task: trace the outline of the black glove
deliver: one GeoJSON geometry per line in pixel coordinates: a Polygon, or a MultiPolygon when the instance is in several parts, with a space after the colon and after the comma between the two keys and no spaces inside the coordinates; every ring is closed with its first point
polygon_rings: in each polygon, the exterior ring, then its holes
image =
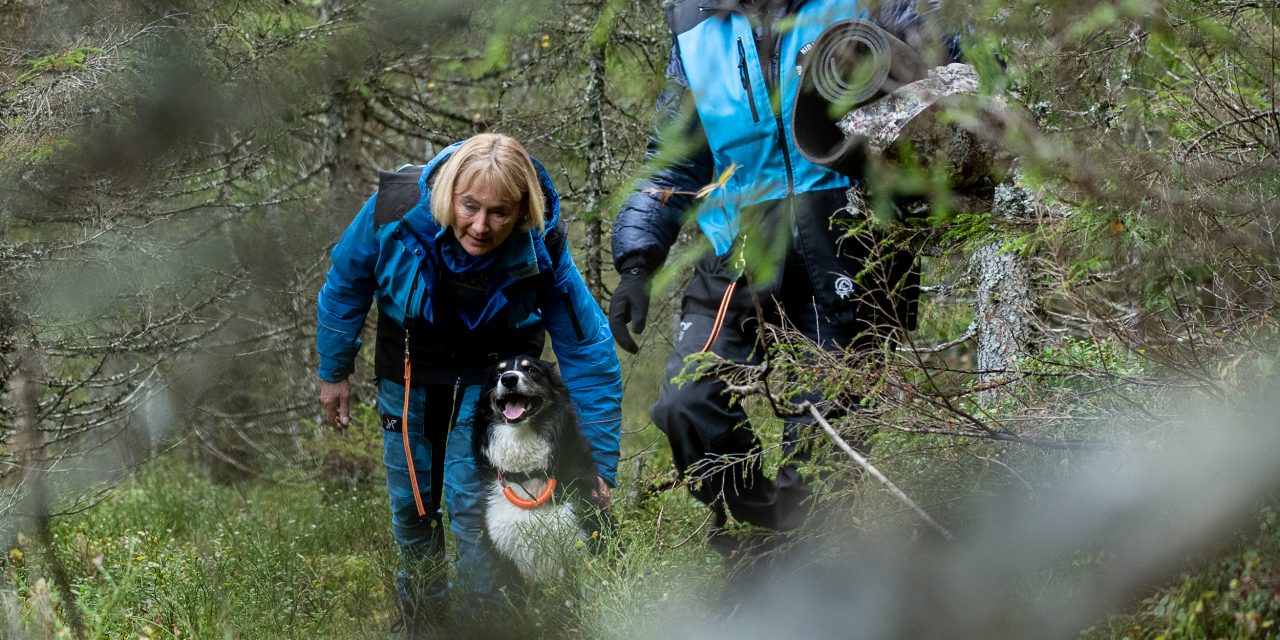
{"type": "Polygon", "coordinates": [[[621,279],[612,296],[609,313],[609,323],[612,334],[619,346],[631,354],[638,353],[639,348],[628,331],[626,326],[629,322],[636,335],[644,331],[649,304],[649,289],[651,274],[645,267],[633,265],[629,266],[624,265],[620,271],[621,279]]]}

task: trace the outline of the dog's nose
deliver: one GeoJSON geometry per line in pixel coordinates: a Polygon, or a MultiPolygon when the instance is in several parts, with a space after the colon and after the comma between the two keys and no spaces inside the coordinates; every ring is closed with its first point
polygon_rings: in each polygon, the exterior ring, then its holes
{"type": "Polygon", "coordinates": [[[513,390],[519,384],[519,377],[516,373],[504,373],[500,378],[500,382],[502,386],[513,390]]]}

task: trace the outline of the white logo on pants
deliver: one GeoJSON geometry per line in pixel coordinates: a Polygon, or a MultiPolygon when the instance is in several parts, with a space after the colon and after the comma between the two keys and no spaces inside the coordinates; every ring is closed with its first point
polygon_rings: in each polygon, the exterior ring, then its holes
{"type": "Polygon", "coordinates": [[[836,279],[834,287],[836,295],[843,300],[849,299],[853,294],[855,287],[854,282],[849,276],[841,276],[836,279]]]}

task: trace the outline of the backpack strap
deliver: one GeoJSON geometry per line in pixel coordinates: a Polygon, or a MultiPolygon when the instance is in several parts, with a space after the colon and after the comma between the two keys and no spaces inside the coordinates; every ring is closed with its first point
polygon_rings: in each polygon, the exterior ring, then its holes
{"type": "Polygon", "coordinates": [[[379,188],[374,211],[375,227],[399,220],[420,201],[422,195],[417,186],[425,165],[402,165],[396,172],[379,172],[379,188]]]}
{"type": "Polygon", "coordinates": [[[738,2],[726,1],[708,2],[704,0],[678,0],[667,6],[668,19],[673,35],[678,36],[690,30],[702,22],[710,18],[718,12],[737,7],[738,2]]]}

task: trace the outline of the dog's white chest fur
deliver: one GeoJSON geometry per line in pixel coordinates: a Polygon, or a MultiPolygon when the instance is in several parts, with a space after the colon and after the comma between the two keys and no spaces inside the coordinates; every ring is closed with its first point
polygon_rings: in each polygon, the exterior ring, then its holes
{"type": "MultiPolygon", "coordinates": [[[[487,531],[498,551],[514,561],[521,573],[534,580],[552,577],[564,566],[577,541],[585,539],[574,504],[553,500],[530,510],[513,505],[503,494],[504,486],[499,482],[491,482],[487,493],[488,507],[485,513],[487,531]]],[[[494,467],[506,473],[533,473],[548,470],[552,465],[552,444],[538,435],[534,429],[504,424],[492,425],[489,440],[484,452],[494,467]]],[[[541,494],[547,482],[542,479],[530,479],[523,482],[508,482],[516,495],[523,498],[532,498],[541,494]]]]}
{"type": "Polygon", "coordinates": [[[495,468],[508,472],[523,473],[530,473],[547,469],[551,463],[551,443],[542,438],[533,430],[505,424],[498,424],[491,427],[490,438],[484,453],[495,468]]]}
{"type": "MultiPolygon", "coordinates": [[[[523,575],[536,581],[556,576],[574,551],[577,541],[586,539],[573,504],[553,500],[543,505],[527,510],[512,504],[503,494],[504,487],[498,482],[491,482],[488,491],[488,507],[485,513],[487,531],[498,551],[512,560],[523,575]]],[[[546,480],[532,479],[521,483],[509,483],[514,492],[521,497],[536,496],[544,489],[546,480]]]]}

